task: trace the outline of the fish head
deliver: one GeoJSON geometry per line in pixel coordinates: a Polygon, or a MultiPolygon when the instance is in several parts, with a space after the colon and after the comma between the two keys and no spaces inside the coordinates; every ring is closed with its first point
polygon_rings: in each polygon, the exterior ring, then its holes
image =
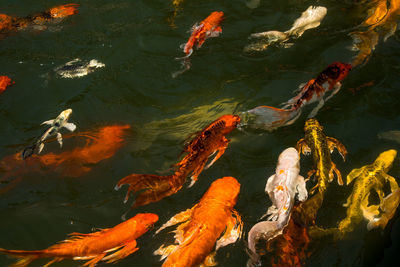
{"type": "Polygon", "coordinates": [[[223,20],[224,12],[220,11],[215,11],[211,13],[206,19],[209,23],[215,26],[219,25],[222,21],[223,20]]]}
{"type": "Polygon", "coordinates": [[[286,149],[279,155],[278,161],[278,165],[279,169],[290,169],[294,167],[299,167],[299,165],[300,157],[298,152],[295,148],[291,147],[290,147],[286,149]]]}
{"type": "Polygon", "coordinates": [[[151,213],[140,213],[134,216],[134,217],[137,222],[142,225],[148,230],[149,229],[157,222],[159,218],[157,214],[151,213]]]}
{"type": "Polygon", "coordinates": [[[305,122],[304,131],[306,132],[312,129],[316,128],[320,128],[322,130],[323,128],[315,118],[310,118],[305,122]]]}
{"type": "Polygon", "coordinates": [[[385,172],[387,172],[392,166],[392,164],[397,154],[397,151],[393,149],[382,152],[375,161],[376,162],[381,165],[385,172]]]}
{"type": "Polygon", "coordinates": [[[223,115],[217,120],[224,122],[225,126],[224,134],[226,134],[230,132],[237,127],[237,126],[240,122],[240,117],[236,115],[223,115]]]}
{"type": "Polygon", "coordinates": [[[72,113],[72,109],[67,109],[63,111],[62,111],[59,116],[58,118],[61,120],[66,121],[68,120],[72,113]]]}
{"type": "Polygon", "coordinates": [[[323,75],[324,74],[334,83],[340,82],[342,80],[347,76],[349,72],[352,68],[352,65],[347,63],[339,62],[335,62],[331,64],[323,71],[323,75]]]}
{"type": "Polygon", "coordinates": [[[73,15],[78,13],[78,10],[79,4],[76,4],[72,3],[70,4],[62,5],[51,8],[50,11],[49,11],[52,18],[63,18],[68,16],[73,15]]]}
{"type": "Polygon", "coordinates": [[[218,201],[223,203],[227,206],[233,207],[236,203],[240,190],[240,183],[233,177],[231,177],[227,176],[216,180],[213,182],[203,197],[215,199],[218,199],[218,201]]]}

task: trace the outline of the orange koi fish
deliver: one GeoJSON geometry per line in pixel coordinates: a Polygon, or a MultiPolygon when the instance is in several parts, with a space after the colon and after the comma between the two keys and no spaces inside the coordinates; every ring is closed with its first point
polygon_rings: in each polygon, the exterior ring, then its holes
{"type": "Polygon", "coordinates": [[[61,19],[78,13],[79,4],[70,3],[72,4],[61,5],[52,8],[47,11],[24,17],[14,17],[4,14],[0,14],[0,37],[4,37],[6,34],[27,28],[28,26],[43,25],[44,23],[52,21],[56,19],[61,19]]]}
{"type": "MultiPolygon", "coordinates": [[[[9,77],[5,76],[0,76],[0,94],[4,92],[8,86],[12,85],[13,83],[14,85],[14,81],[12,81],[9,77]]],[[[0,19],[1,21],[1,17],[0,19]]]]}
{"type": "Polygon", "coordinates": [[[235,115],[223,115],[209,125],[185,146],[184,150],[187,154],[180,162],[175,165],[176,170],[174,174],[166,176],[161,176],[149,174],[131,174],[121,179],[114,189],[118,190],[123,184],[128,184],[129,186],[125,199],[125,203],[129,198],[130,194],[136,192],[141,191],[136,198],[135,202],[132,207],[132,209],[139,206],[145,205],[149,203],[158,201],[165,197],[172,195],[181,189],[186,180],[187,176],[191,174],[192,181],[189,187],[193,185],[204,168],[208,168],[219,158],[223,155],[230,141],[225,136],[237,127],[237,125],[240,121],[239,117],[235,115]],[[209,157],[218,152],[212,161],[206,166],[209,157]]]}
{"type": "Polygon", "coordinates": [[[65,176],[78,177],[92,170],[93,166],[103,160],[110,158],[122,147],[126,130],[131,127],[128,125],[115,125],[111,126],[106,126],[100,129],[96,132],[83,132],[74,135],[87,138],[86,143],[83,147],[78,147],[70,151],[66,151],[59,154],[49,153],[42,155],[33,155],[24,161],[21,156],[21,152],[6,157],[0,160],[0,181],[4,181],[12,177],[17,177],[10,184],[0,189],[0,193],[4,192],[15,186],[17,182],[21,180],[23,175],[27,173],[38,172],[45,170],[53,171],[61,174],[65,176]]]}
{"type": "Polygon", "coordinates": [[[308,83],[301,87],[300,92],[298,95],[286,102],[282,108],[277,108],[269,106],[260,106],[243,113],[248,114],[248,120],[253,117],[254,121],[250,123],[254,123],[256,127],[272,130],[279,127],[292,124],[300,116],[302,107],[313,102],[319,102],[317,106],[312,111],[308,117],[314,117],[327,100],[329,99],[339,91],[341,87],[341,81],[347,76],[352,67],[350,64],[339,62],[334,62],[321,72],[315,79],[311,79],[308,83]],[[330,95],[324,98],[325,94],[330,92],[330,95]]]}
{"type": "Polygon", "coordinates": [[[158,221],[158,215],[150,213],[141,213],[128,220],[121,223],[112,228],[103,229],[99,231],[87,234],[79,233],[71,233],[69,239],[64,240],[59,243],[42,250],[27,251],[23,250],[9,250],[0,248],[0,253],[7,254],[21,259],[13,266],[23,267],[28,265],[34,260],[42,258],[55,258],[49,262],[44,266],[48,266],[53,263],[61,261],[65,259],[82,260],[90,260],[82,266],[94,267],[100,261],[105,261],[108,263],[114,263],[124,258],[138,250],[136,239],[143,235],[152,227],[154,223],[158,221]],[[106,254],[115,251],[117,251],[108,255],[106,254]]]}
{"type": "Polygon", "coordinates": [[[190,62],[188,59],[193,52],[193,48],[195,45],[198,50],[207,39],[211,37],[218,37],[222,33],[222,29],[220,25],[223,19],[224,13],[221,11],[214,11],[205,19],[199,24],[197,22],[192,28],[192,32],[190,37],[186,43],[180,46],[185,54],[184,58],[177,58],[183,60],[182,64],[184,68],[183,69],[172,74],[173,78],[180,74],[190,69],[190,62]]]}
{"type": "Polygon", "coordinates": [[[243,224],[240,216],[234,209],[240,189],[240,185],[236,179],[232,177],[224,177],[214,181],[198,203],[190,209],[179,213],[174,216],[160,228],[158,229],[156,233],[167,227],[174,225],[178,223],[182,223],[175,232],[175,238],[178,245],[162,246],[153,253],[156,255],[162,255],[161,260],[168,257],[162,266],[184,267],[197,266],[202,263],[206,266],[212,266],[216,265],[214,258],[215,252],[212,253],[215,246],[215,251],[222,247],[237,241],[241,236],[243,224]]]}

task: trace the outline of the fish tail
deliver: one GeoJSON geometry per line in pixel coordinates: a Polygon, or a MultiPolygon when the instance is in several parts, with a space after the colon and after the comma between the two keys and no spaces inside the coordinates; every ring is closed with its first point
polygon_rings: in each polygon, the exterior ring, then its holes
{"type": "Polygon", "coordinates": [[[37,144],[38,143],[36,143],[31,146],[25,147],[22,153],[21,154],[23,160],[24,158],[24,160],[33,155],[35,150],[36,150],[37,144]]]}
{"type": "Polygon", "coordinates": [[[364,64],[368,61],[378,42],[379,36],[375,31],[369,31],[365,32],[353,32],[349,34],[352,37],[353,41],[353,45],[350,50],[358,51],[360,52],[354,57],[354,58],[352,62],[353,67],[364,64]]]}
{"type": "Polygon", "coordinates": [[[34,251],[14,250],[9,250],[1,248],[0,249],[0,253],[6,254],[9,255],[13,257],[20,258],[17,262],[10,266],[17,267],[23,267],[27,266],[33,261],[39,258],[44,257],[45,257],[45,252],[41,250],[34,251]]]}
{"type": "Polygon", "coordinates": [[[173,194],[177,192],[182,186],[184,182],[180,181],[176,179],[175,175],[163,176],[154,175],[150,174],[132,174],[123,178],[119,181],[115,187],[115,190],[117,190],[122,186],[126,184],[130,186],[129,187],[124,201],[126,203],[128,200],[131,193],[139,192],[131,209],[137,208],[136,207],[145,205],[150,203],[159,201],[163,198],[173,194]]]}
{"type": "Polygon", "coordinates": [[[244,112],[248,114],[247,123],[250,126],[255,126],[255,128],[262,128],[268,130],[272,130],[282,126],[289,125],[293,123],[300,116],[301,112],[301,108],[282,109],[269,106],[260,106],[244,112]]]}
{"type": "Polygon", "coordinates": [[[266,241],[274,238],[282,233],[282,228],[280,228],[277,221],[263,221],[258,223],[252,227],[248,234],[248,244],[247,253],[250,258],[247,263],[247,266],[261,266],[260,256],[256,250],[256,245],[258,241],[262,239],[266,241]]]}
{"type": "Polygon", "coordinates": [[[175,78],[180,75],[187,71],[191,68],[191,63],[189,57],[191,55],[189,55],[182,58],[177,58],[177,60],[182,60],[182,64],[181,62],[182,67],[181,69],[172,73],[172,78],[175,78]]]}

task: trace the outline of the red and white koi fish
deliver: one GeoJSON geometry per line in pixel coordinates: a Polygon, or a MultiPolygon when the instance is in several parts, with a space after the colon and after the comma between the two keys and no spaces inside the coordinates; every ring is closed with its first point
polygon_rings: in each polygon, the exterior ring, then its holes
{"type": "Polygon", "coordinates": [[[279,156],[275,174],[269,177],[266,186],[265,190],[268,194],[273,204],[268,210],[265,215],[269,216],[267,221],[260,222],[253,226],[249,232],[248,237],[248,243],[250,259],[249,265],[258,264],[259,260],[259,256],[256,251],[256,244],[258,240],[263,239],[267,241],[281,234],[288,223],[296,195],[298,200],[302,202],[306,200],[308,195],[307,192],[304,177],[299,175],[300,169],[300,157],[298,152],[295,148],[291,147],[284,150],[279,156]]]}
{"type": "Polygon", "coordinates": [[[241,125],[253,124],[258,128],[262,128],[268,130],[272,130],[279,127],[292,124],[301,114],[301,110],[306,104],[310,104],[315,102],[319,102],[317,106],[312,111],[308,117],[315,117],[318,111],[324,104],[328,100],[340,90],[341,86],[340,82],[347,76],[352,67],[350,64],[339,62],[334,62],[322,71],[315,79],[311,79],[308,83],[301,87],[299,94],[286,102],[282,108],[277,108],[269,106],[260,106],[245,112],[250,117],[241,125]],[[255,119],[249,123],[249,118],[255,119]],[[331,93],[326,97],[325,94],[329,92],[331,93]]]}
{"type": "Polygon", "coordinates": [[[190,69],[190,63],[188,59],[193,52],[193,48],[195,45],[198,50],[207,39],[211,37],[217,37],[222,33],[222,29],[220,25],[223,19],[224,13],[221,11],[214,11],[205,19],[199,24],[197,22],[192,28],[192,32],[190,37],[186,43],[181,45],[181,47],[186,55],[182,58],[177,59],[183,59],[182,63],[184,68],[183,69],[172,74],[173,78],[180,74],[190,69]]]}

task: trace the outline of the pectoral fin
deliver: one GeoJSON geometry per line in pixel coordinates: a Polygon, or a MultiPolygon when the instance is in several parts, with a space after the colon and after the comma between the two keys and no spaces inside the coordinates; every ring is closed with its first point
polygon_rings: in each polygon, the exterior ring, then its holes
{"type": "Polygon", "coordinates": [[[62,136],[61,133],[57,132],[57,140],[60,145],[60,149],[61,148],[63,144],[62,140],[62,136]]]}
{"type": "Polygon", "coordinates": [[[303,176],[299,175],[297,178],[297,184],[296,188],[297,198],[299,201],[303,202],[307,199],[308,195],[306,187],[305,180],[303,176]]]}
{"type": "Polygon", "coordinates": [[[172,245],[165,247],[162,244],[157,250],[153,252],[153,255],[159,255],[161,256],[160,261],[164,260],[167,257],[179,246],[175,245],[172,245]]]}
{"type": "Polygon", "coordinates": [[[191,217],[192,213],[193,210],[196,205],[190,209],[188,209],[175,215],[168,221],[161,226],[155,233],[156,234],[158,234],[163,229],[188,220],[191,217]]]}
{"type": "Polygon", "coordinates": [[[38,154],[40,154],[44,147],[44,143],[41,142],[39,145],[38,152],[38,154]]]}
{"type": "Polygon", "coordinates": [[[328,146],[329,149],[331,153],[333,152],[334,148],[336,148],[342,157],[344,161],[347,154],[348,153],[346,148],[345,147],[341,142],[334,138],[330,137],[326,137],[327,142],[328,146]]]}
{"type": "Polygon", "coordinates": [[[43,125],[45,124],[48,125],[52,125],[54,123],[54,119],[46,121],[45,121],[40,124],[43,125]]]}
{"type": "Polygon", "coordinates": [[[311,154],[311,150],[309,146],[307,144],[304,138],[303,138],[299,140],[296,145],[296,149],[301,153],[304,155],[309,155],[311,154]]]}
{"type": "Polygon", "coordinates": [[[365,168],[365,166],[361,168],[353,169],[347,176],[347,185],[348,185],[356,178],[361,175],[365,168]]]}
{"type": "Polygon", "coordinates": [[[204,259],[204,260],[202,264],[200,264],[200,267],[204,267],[215,266],[217,265],[217,263],[215,259],[216,252],[215,251],[211,253],[204,259]]]}
{"type": "Polygon", "coordinates": [[[70,131],[72,132],[76,129],[76,125],[73,123],[66,123],[62,126],[64,127],[70,131]]]}
{"type": "Polygon", "coordinates": [[[233,212],[232,216],[228,221],[226,230],[224,234],[216,243],[216,250],[220,249],[219,248],[235,242],[240,238],[242,233],[243,227],[243,223],[240,216],[237,212],[237,211],[233,210],[233,212]]]}

